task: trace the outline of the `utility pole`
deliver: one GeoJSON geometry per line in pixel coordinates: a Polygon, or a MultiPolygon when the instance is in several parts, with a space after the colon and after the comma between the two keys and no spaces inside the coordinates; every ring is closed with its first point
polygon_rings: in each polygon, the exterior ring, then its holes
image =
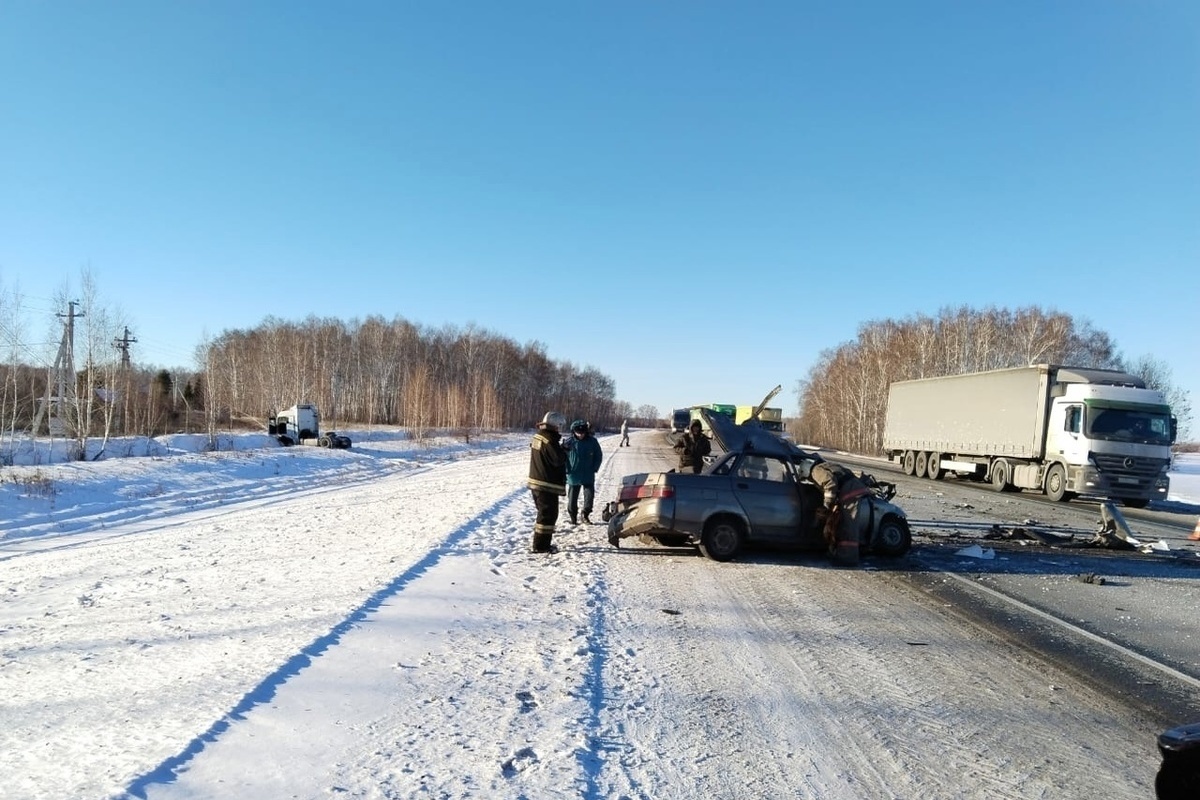
{"type": "Polygon", "coordinates": [[[121,352],[121,368],[126,369],[130,368],[129,345],[138,341],[136,337],[131,337],[128,327],[124,327],[124,334],[122,338],[114,339],[113,345],[121,352]]]}
{"type": "Polygon", "coordinates": [[[56,316],[65,319],[64,331],[53,367],[48,372],[45,398],[37,410],[32,428],[32,436],[38,434],[45,411],[51,400],[51,385],[57,385],[57,394],[55,398],[55,415],[61,425],[63,418],[63,405],[67,395],[67,377],[70,376],[70,397],[75,398],[75,374],[73,357],[74,324],[75,318],[85,316],[83,312],[76,312],[75,308],[79,301],[69,301],[67,314],[57,313],[56,316]]]}

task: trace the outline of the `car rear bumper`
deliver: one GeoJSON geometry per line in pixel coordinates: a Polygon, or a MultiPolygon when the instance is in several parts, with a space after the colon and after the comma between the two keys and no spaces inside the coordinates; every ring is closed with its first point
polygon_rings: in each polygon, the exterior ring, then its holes
{"type": "Polygon", "coordinates": [[[607,532],[610,540],[671,531],[672,519],[661,514],[660,503],[638,503],[618,512],[609,520],[607,532]]]}

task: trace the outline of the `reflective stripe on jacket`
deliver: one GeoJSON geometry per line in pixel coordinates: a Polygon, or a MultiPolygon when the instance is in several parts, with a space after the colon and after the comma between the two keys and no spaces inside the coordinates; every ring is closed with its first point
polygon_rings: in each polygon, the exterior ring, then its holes
{"type": "Polygon", "coordinates": [[[566,495],[566,453],[560,442],[561,437],[559,433],[546,428],[539,428],[530,443],[531,457],[527,485],[531,490],[549,492],[559,495],[566,495]]]}

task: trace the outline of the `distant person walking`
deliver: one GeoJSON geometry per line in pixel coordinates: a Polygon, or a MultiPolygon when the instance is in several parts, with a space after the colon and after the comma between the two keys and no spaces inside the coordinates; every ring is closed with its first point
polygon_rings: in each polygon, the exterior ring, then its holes
{"type": "Polygon", "coordinates": [[[576,525],[581,510],[583,522],[589,524],[594,502],[595,490],[595,476],[601,465],[603,458],[601,445],[593,435],[587,422],[583,420],[575,420],[571,425],[571,437],[564,445],[567,452],[567,466],[566,475],[568,504],[567,509],[571,523],[576,525]],[[582,505],[579,501],[582,493],[582,505]]]}
{"type": "Polygon", "coordinates": [[[566,494],[566,452],[562,447],[560,430],[565,424],[565,418],[560,412],[547,412],[539,424],[530,445],[531,453],[528,482],[536,508],[536,516],[532,538],[531,551],[537,553],[550,553],[556,551],[552,539],[559,512],[559,498],[566,494]]]}
{"type": "Polygon", "coordinates": [[[689,470],[697,474],[702,471],[704,464],[704,457],[711,453],[711,443],[709,439],[703,432],[702,423],[697,419],[692,421],[689,428],[674,445],[675,452],[679,454],[679,470],[685,472],[689,470]]]}
{"type": "Polygon", "coordinates": [[[629,429],[627,420],[623,420],[620,430],[621,438],[619,446],[629,446],[629,429]]]}

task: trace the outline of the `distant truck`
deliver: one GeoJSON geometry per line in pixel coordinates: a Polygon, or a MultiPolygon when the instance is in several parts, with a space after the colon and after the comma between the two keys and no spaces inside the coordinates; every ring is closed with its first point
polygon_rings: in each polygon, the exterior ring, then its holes
{"type": "Polygon", "coordinates": [[[673,410],[672,423],[672,430],[678,434],[686,430],[690,424],[691,414],[688,408],[682,408],[673,410]]]}
{"type": "Polygon", "coordinates": [[[712,436],[712,430],[707,419],[702,412],[704,410],[726,416],[731,420],[734,418],[737,406],[731,404],[715,403],[697,405],[690,407],[689,412],[691,421],[699,421],[706,436],[712,436]]]}
{"type": "MultiPolygon", "coordinates": [[[[782,433],[784,429],[782,408],[762,407],[757,418],[760,425],[765,429],[777,433],[782,433]]],[[[757,406],[736,406],[734,424],[740,424],[752,418],[757,406]]]]}
{"type": "Polygon", "coordinates": [[[297,404],[277,414],[272,414],[268,420],[268,433],[286,447],[296,444],[318,446],[339,449],[347,449],[351,447],[351,439],[332,431],[322,434],[320,430],[320,413],[314,404],[297,404]]]}
{"type": "Polygon", "coordinates": [[[1178,426],[1162,393],[1145,387],[1143,379],[1118,371],[1039,364],[1025,367],[897,382],[890,385],[883,444],[890,460],[899,461],[905,474],[939,480],[948,472],[989,483],[998,491],[1037,489],[1056,502],[1083,495],[1115,499],[1139,509],[1153,499],[1166,499],[1169,488],[1168,469],[1178,426]]]}

